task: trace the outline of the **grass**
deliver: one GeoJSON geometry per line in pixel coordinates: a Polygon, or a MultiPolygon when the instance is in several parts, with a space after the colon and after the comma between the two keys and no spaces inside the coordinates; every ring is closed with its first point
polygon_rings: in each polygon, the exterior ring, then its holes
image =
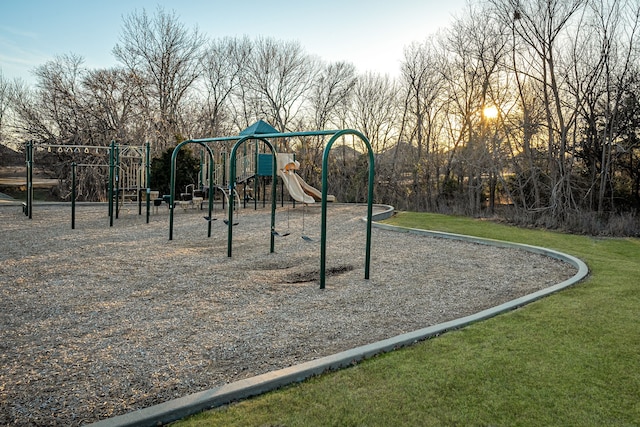
{"type": "Polygon", "coordinates": [[[517,310],[364,362],[351,368],[328,374],[236,404],[206,412],[180,421],[177,426],[387,426],[391,425],[424,426],[640,426],[640,239],[606,239],[519,228],[467,218],[418,213],[402,213],[386,222],[398,225],[458,233],[548,247],[577,256],[588,264],[592,274],[580,284],[517,310]]]}
{"type": "MultiPolygon", "coordinates": [[[[7,195],[17,200],[26,201],[27,197],[26,191],[17,186],[8,186],[0,188],[0,192],[2,192],[7,195]]],[[[58,201],[50,195],[51,192],[49,188],[33,188],[33,200],[36,201],[58,201]]]]}

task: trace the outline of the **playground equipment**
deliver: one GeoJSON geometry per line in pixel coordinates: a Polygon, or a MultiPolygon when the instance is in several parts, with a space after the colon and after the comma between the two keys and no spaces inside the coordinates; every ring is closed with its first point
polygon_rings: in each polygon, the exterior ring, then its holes
{"type": "MultiPolygon", "coordinates": [[[[270,150],[273,168],[272,173],[271,219],[270,240],[270,252],[274,252],[274,239],[277,234],[275,228],[276,195],[277,159],[277,153],[270,140],[281,138],[324,136],[330,137],[324,148],[322,163],[322,189],[320,193],[321,212],[320,255],[320,290],[325,288],[326,276],[325,272],[326,262],[327,203],[329,199],[327,192],[328,162],[329,153],[333,144],[339,139],[349,135],[359,139],[363,142],[367,149],[369,164],[367,208],[367,221],[365,257],[365,279],[369,279],[370,271],[371,232],[373,194],[374,170],[374,156],[369,140],[361,133],[353,129],[281,133],[263,121],[259,121],[243,131],[237,136],[189,140],[177,145],[176,150],[188,143],[196,143],[205,146],[209,143],[235,141],[229,157],[228,195],[234,193],[238,180],[237,168],[238,150],[250,141],[261,142],[270,150]]],[[[227,237],[227,256],[232,257],[232,251],[235,197],[228,197],[228,217],[225,222],[228,228],[227,237]]],[[[170,205],[170,241],[173,234],[173,193],[170,205]]],[[[172,158],[172,180],[175,173],[175,157],[178,152],[174,151],[172,158]]],[[[213,154],[210,148],[210,161],[213,166],[213,154]]],[[[211,218],[211,210],[207,217],[211,218]]],[[[174,181],[171,186],[173,192],[174,181]]]]}
{"type": "Polygon", "coordinates": [[[230,196],[236,199],[238,207],[240,204],[240,197],[238,193],[234,187],[232,195],[222,186],[217,186],[217,189],[220,190],[223,196],[223,206],[225,205],[224,202],[229,203],[230,196]]]}
{"type": "MultiPolygon", "coordinates": [[[[300,163],[296,160],[292,154],[286,153],[278,153],[277,156],[278,173],[292,198],[297,201],[307,204],[318,202],[322,200],[322,192],[306,183],[296,172],[300,167],[300,163]]],[[[335,195],[328,195],[328,202],[335,202],[335,195]]]]}
{"type": "MultiPolygon", "coordinates": [[[[352,135],[360,139],[366,145],[369,161],[367,216],[367,224],[365,258],[365,279],[369,280],[370,266],[371,230],[374,173],[375,169],[373,151],[367,138],[358,131],[347,129],[348,130],[307,132],[275,133],[257,132],[251,135],[247,135],[237,141],[231,152],[230,184],[234,182],[236,173],[235,168],[235,160],[237,148],[250,139],[258,139],[268,143],[268,139],[279,138],[290,138],[298,136],[315,136],[330,135],[331,137],[324,148],[322,166],[321,223],[321,236],[320,241],[321,245],[320,264],[320,289],[324,289],[326,280],[326,246],[327,208],[328,196],[327,192],[328,172],[328,158],[332,145],[340,138],[346,135],[352,135]]],[[[232,256],[232,228],[229,224],[228,241],[228,257],[232,256]]],[[[232,206],[229,206],[229,222],[231,223],[233,212],[232,206]]],[[[272,215],[272,232],[274,229],[274,215],[272,215]]],[[[271,200],[274,206],[273,210],[275,213],[275,200],[271,200]]],[[[274,166],[277,161],[274,157],[274,166]]],[[[276,152],[272,150],[275,158],[276,152]]]]}
{"type": "Polygon", "coordinates": [[[149,186],[150,166],[150,143],[140,146],[123,145],[112,141],[109,146],[97,146],[54,144],[38,144],[29,140],[26,145],[26,158],[27,172],[26,176],[27,188],[27,195],[24,210],[25,215],[32,220],[33,206],[33,176],[34,154],[35,150],[50,152],[89,155],[94,155],[100,158],[108,157],[108,163],[80,163],[72,162],[72,228],[75,228],[75,203],[76,167],[109,167],[108,192],[110,226],[113,226],[113,218],[118,216],[120,202],[124,203],[127,193],[133,193],[138,202],[140,216],[142,212],[142,193],[146,190],[146,221],[149,222],[150,206],[150,190],[149,186]]]}
{"type": "MultiPolygon", "coordinates": [[[[184,211],[188,208],[196,209],[197,207],[201,210],[205,199],[203,193],[200,191],[195,189],[195,184],[190,184],[185,187],[185,192],[180,193],[180,200],[176,200],[174,203],[176,207],[181,207],[184,211]]],[[[164,198],[159,200],[164,200],[164,198]]]]}
{"type": "Polygon", "coordinates": [[[287,231],[282,233],[281,233],[274,229],[272,231],[272,235],[276,236],[277,237],[285,237],[290,235],[291,234],[289,230],[290,210],[289,206],[288,208],[287,206],[287,231]]]}
{"type": "Polygon", "coordinates": [[[294,171],[300,168],[300,163],[292,158],[294,157],[289,154],[277,154],[277,163],[278,167],[277,174],[282,180],[289,193],[294,200],[307,204],[311,203],[315,203],[316,200],[305,192],[297,178],[298,175],[294,171]]]}
{"type": "MultiPolygon", "coordinates": [[[[190,143],[199,144],[207,151],[210,162],[213,166],[214,160],[214,154],[211,148],[201,141],[189,140],[182,142],[175,147],[172,154],[171,159],[170,190],[169,204],[170,214],[170,235],[169,239],[171,240],[173,235],[173,222],[174,210],[176,205],[175,196],[176,170],[176,162],[178,153],[183,146],[190,143]]],[[[209,200],[208,207],[208,213],[207,218],[212,219],[213,203],[213,186],[209,185],[209,189],[208,200],[209,200]]],[[[209,167],[209,182],[213,182],[213,169],[209,167]]],[[[208,220],[208,237],[211,237],[211,220],[208,220]]]]}
{"type": "MultiPolygon", "coordinates": [[[[198,180],[197,188],[203,189],[212,186],[223,193],[223,208],[231,195],[225,190],[228,185],[229,169],[229,159],[228,152],[224,150],[216,150],[214,154],[213,162],[202,152],[200,160],[200,172],[198,180]],[[213,172],[211,181],[208,177],[210,169],[213,172]]],[[[242,199],[245,203],[246,208],[246,201],[250,199],[255,199],[255,195],[258,191],[257,186],[256,165],[259,154],[257,144],[245,148],[243,155],[236,160],[237,168],[240,172],[236,180],[238,184],[243,184],[242,199]],[[247,184],[253,179],[253,187],[247,184]]],[[[240,195],[236,188],[234,195],[240,201],[240,195]]]]}

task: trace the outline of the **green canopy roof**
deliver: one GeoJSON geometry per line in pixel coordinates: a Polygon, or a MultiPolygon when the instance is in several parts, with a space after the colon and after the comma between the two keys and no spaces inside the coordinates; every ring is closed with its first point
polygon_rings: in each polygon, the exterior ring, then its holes
{"type": "Polygon", "coordinates": [[[240,136],[252,135],[263,134],[269,134],[278,133],[280,132],[267,123],[262,120],[259,120],[239,133],[240,136]]]}

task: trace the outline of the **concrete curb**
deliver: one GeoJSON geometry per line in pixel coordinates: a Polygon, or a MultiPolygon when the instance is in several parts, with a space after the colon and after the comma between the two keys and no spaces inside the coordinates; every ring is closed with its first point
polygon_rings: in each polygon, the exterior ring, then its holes
{"type": "MultiPolygon", "coordinates": [[[[374,227],[399,232],[404,232],[507,248],[515,248],[551,257],[570,264],[578,270],[573,277],[555,285],[502,304],[462,318],[432,326],[318,359],[186,396],[147,408],[100,421],[90,425],[96,427],[153,426],[166,424],[203,411],[264,393],[294,383],[299,382],[322,373],[339,369],[379,354],[394,350],[468,325],[520,307],[573,285],[585,278],[589,272],[585,263],[578,258],[550,249],[534,246],[455,234],[414,229],[374,223],[374,227]]],[[[390,217],[393,213],[393,206],[379,205],[388,208],[374,216],[374,221],[390,217]]]]}

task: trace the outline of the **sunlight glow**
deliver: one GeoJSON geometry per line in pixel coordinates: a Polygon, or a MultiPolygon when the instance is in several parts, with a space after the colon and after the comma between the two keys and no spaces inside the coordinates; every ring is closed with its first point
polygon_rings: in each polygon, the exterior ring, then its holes
{"type": "Polygon", "coordinates": [[[483,114],[484,118],[489,119],[496,119],[498,116],[499,112],[497,107],[495,106],[486,106],[483,110],[483,114]]]}

